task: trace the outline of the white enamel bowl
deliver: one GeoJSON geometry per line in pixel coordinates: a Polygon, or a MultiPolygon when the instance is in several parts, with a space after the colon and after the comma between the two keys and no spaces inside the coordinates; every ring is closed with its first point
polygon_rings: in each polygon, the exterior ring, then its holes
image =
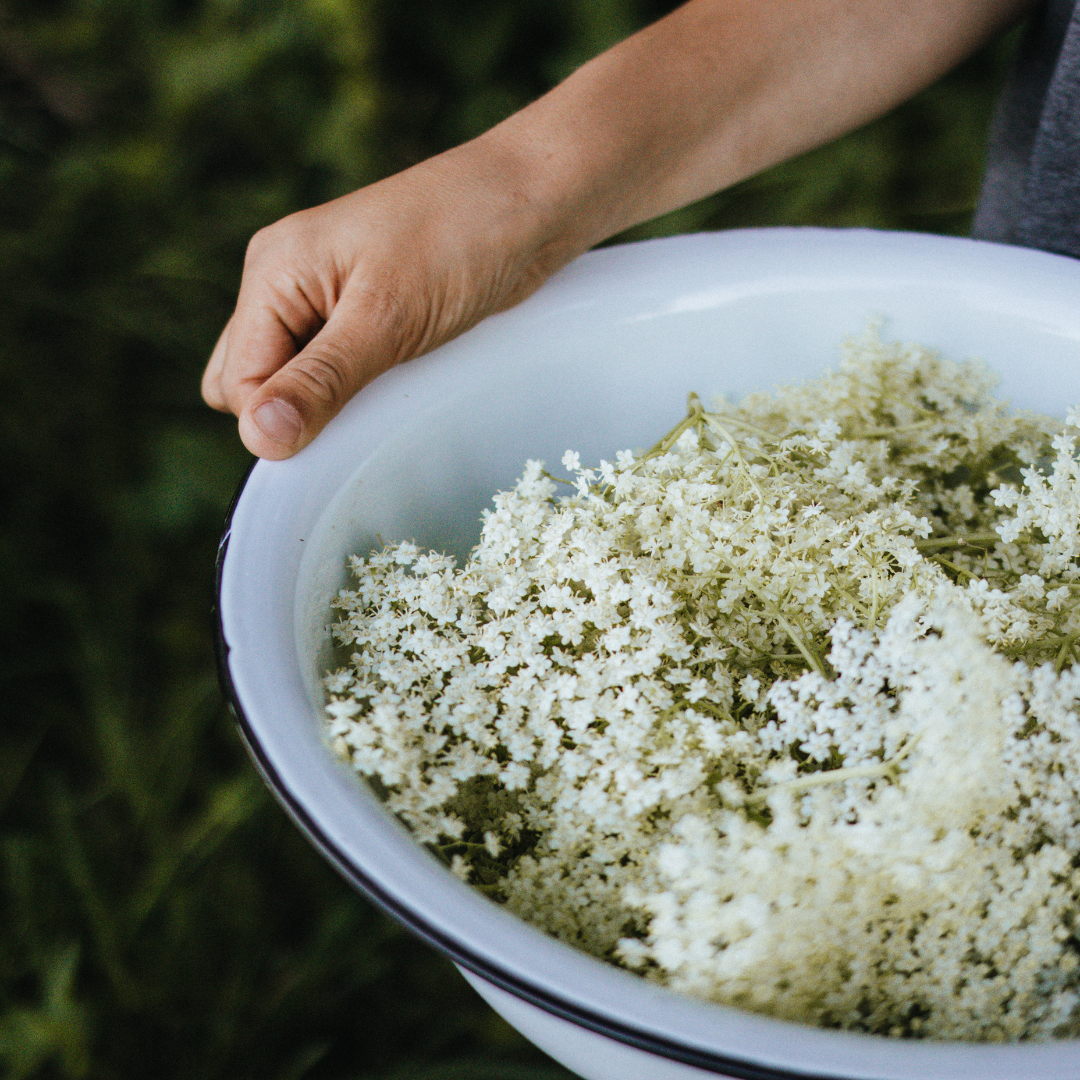
{"type": "Polygon", "coordinates": [[[692,236],[605,249],[582,257],[521,306],[490,320],[431,355],[390,372],[360,393],[312,445],[286,463],[256,463],[240,492],[221,546],[219,597],[222,673],[250,751],[273,791],[314,845],[369,897],[452,958],[484,997],[530,1039],[587,1080],[677,1080],[722,1076],[761,1080],[801,1077],[859,1080],[1074,1080],[1080,1076],[1080,1042],[1001,1046],[903,1041],[825,1031],[691,1000],[604,964],[541,934],[458,882],[387,814],[353,773],[327,750],[319,714],[319,671],[327,650],[330,600],[346,580],[346,555],[404,538],[463,556],[478,538],[480,512],[495,491],[511,485],[528,457],[557,463],[566,448],[578,449],[587,461],[651,443],[684,414],[687,391],[737,394],[812,375],[835,361],[840,341],[881,317],[884,336],[934,345],[950,358],[982,357],[1002,374],[1002,393],[1016,404],[1058,414],[1080,399],[1080,263],[1062,257],[959,239],[873,232],[775,229],[692,236]]]}

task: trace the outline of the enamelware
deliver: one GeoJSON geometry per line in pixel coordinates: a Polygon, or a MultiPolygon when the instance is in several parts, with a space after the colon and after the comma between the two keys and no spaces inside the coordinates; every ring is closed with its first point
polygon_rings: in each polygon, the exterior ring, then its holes
{"type": "Polygon", "coordinates": [[[1080,400],[1080,262],[1045,253],[955,238],[858,230],[764,229],[689,236],[602,249],[579,258],[519,307],[494,317],[431,354],[388,372],[360,393],[310,446],[287,462],[257,462],[239,492],[220,546],[218,599],[221,671],[244,738],[268,785],[315,846],[361,891],[455,961],[483,997],[536,1044],[587,1080],[688,1080],[694,1078],[882,1080],[1073,1080],[1080,1076],[1080,1041],[1000,1046],[909,1041],[815,1029],[685,997],[588,956],[528,926],[460,882],[383,808],[355,773],[329,751],[320,714],[320,674],[331,662],[331,600],[347,582],[346,557],[403,538],[463,557],[478,538],[480,515],[495,491],[511,486],[528,458],[544,458],[554,469],[568,447],[588,462],[651,444],[684,414],[687,391],[735,396],[814,375],[837,361],[839,343],[877,321],[883,337],[930,344],[952,359],[980,357],[1001,374],[1001,393],[1017,406],[1061,415],[1080,400]]]}

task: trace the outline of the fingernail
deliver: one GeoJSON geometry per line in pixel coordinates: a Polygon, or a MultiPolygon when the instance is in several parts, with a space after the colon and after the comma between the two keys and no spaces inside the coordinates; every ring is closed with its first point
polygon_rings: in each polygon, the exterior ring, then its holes
{"type": "Polygon", "coordinates": [[[280,444],[288,446],[296,442],[300,434],[301,422],[299,413],[291,404],[276,398],[264,402],[253,411],[253,421],[268,438],[280,444]]]}

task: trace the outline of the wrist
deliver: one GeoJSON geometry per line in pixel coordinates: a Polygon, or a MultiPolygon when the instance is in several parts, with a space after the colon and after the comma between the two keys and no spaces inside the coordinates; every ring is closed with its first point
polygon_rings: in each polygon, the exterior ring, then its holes
{"type": "Polygon", "coordinates": [[[503,124],[425,164],[437,165],[440,183],[446,185],[450,205],[441,211],[455,220],[454,235],[467,262],[475,259],[470,276],[486,300],[487,313],[504,309],[525,298],[557,270],[596,243],[573,190],[550,149],[529,124],[503,124]]]}

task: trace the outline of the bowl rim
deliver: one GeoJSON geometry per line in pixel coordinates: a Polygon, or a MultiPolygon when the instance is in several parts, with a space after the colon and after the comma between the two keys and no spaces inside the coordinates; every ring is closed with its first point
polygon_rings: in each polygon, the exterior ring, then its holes
{"type": "MultiPolygon", "coordinates": [[[[799,1043],[813,1043],[820,1037],[833,1045],[846,1044],[848,1061],[865,1056],[878,1061],[856,1071],[837,1071],[837,1065],[791,1067],[734,1055],[652,1028],[643,1018],[636,1023],[582,1004],[480,952],[424,917],[349,854],[293,791],[273,755],[264,746],[258,723],[245,705],[231,667],[224,591],[233,528],[239,508],[268,463],[254,461],[237,489],[225,521],[216,556],[214,595],[215,650],[220,680],[245,747],[267,786],[310,842],[353,885],[389,915],[459,965],[488,982],[561,1019],[651,1054],[703,1070],[746,1080],[856,1080],[897,1075],[891,1053],[881,1058],[873,1049],[902,1045],[906,1054],[922,1060],[901,1071],[905,1075],[938,1076],[958,1049],[969,1061],[970,1076],[1019,1074],[1063,1077],[1080,1072],[1080,1041],[1064,1040],[1051,1044],[996,1045],[971,1043],[905,1041],[858,1033],[829,1031],[680,997],[700,1015],[737,1012],[758,1033],[757,1044],[784,1031],[800,1033],[799,1043]]],[[[877,255],[929,250],[935,257],[957,255],[961,262],[969,261],[975,246],[992,264],[996,258],[1062,274],[1080,284],[1080,262],[1063,256],[954,237],[857,229],[770,228],[740,230],[639,242],[587,253],[570,270],[580,276],[601,272],[615,260],[633,261],[635,252],[662,247],[675,253],[690,243],[718,248],[783,244],[796,233],[800,243],[835,252],[854,247],[877,255]]],[[[570,951],[615,973],[617,969],[540,934],[552,946],[570,951]]],[[[650,986],[638,977],[617,972],[643,986],[650,986]]],[[[521,928],[534,936],[540,933],[522,922],[521,928]]]]}

